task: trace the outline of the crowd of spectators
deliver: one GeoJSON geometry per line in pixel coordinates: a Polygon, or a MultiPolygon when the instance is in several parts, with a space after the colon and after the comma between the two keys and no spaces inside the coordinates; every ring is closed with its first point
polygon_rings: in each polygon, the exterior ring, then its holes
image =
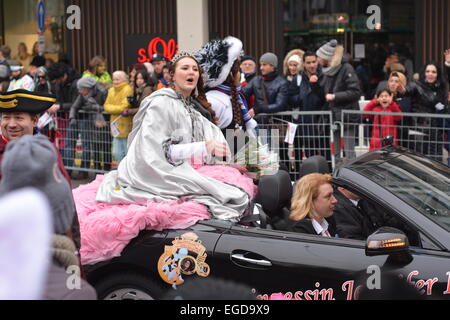
{"type": "MultiPolygon", "coordinates": [[[[289,51],[283,59],[268,51],[260,57],[241,56],[239,72],[241,93],[245,96],[250,116],[262,125],[273,125],[271,118],[263,115],[283,111],[332,111],[334,121],[339,121],[342,110],[360,110],[359,100],[373,100],[364,111],[407,112],[433,114],[448,114],[448,75],[450,71],[450,50],[444,52],[446,73],[441,69],[438,63],[430,61],[418,74],[413,65],[412,56],[406,47],[390,44],[388,51],[377,45],[368,52],[373,59],[370,65],[364,60],[353,60],[336,40],[331,40],[310,51],[295,49],[289,51]],[[392,99],[392,104],[395,108],[383,106],[379,95],[386,95],[392,99]]],[[[81,168],[108,171],[117,166],[127,152],[127,137],[132,127],[132,120],[142,101],[154,91],[171,86],[167,58],[158,53],[153,55],[150,63],[136,63],[127,70],[113,70],[110,74],[106,58],[99,56],[93,57],[82,74],[71,66],[65,55],[56,63],[39,55],[36,50],[29,54],[25,44],[21,42],[16,55],[11,59],[11,49],[7,46],[0,46],[0,91],[24,90],[55,94],[58,100],[47,112],[53,119],[37,130],[49,136],[61,152],[69,172],[75,167],[74,160],[76,156],[77,142],[81,141],[81,168]]],[[[385,117],[364,116],[370,127],[370,150],[382,146],[382,138],[388,134],[394,136],[394,143],[442,160],[441,146],[447,147],[449,121],[439,118],[385,117]],[[423,134],[430,139],[416,142],[410,135],[409,127],[425,127],[423,134]]],[[[297,171],[303,156],[324,155],[329,161],[332,148],[336,159],[340,157],[340,142],[345,144],[345,158],[353,158],[357,135],[356,126],[346,126],[342,138],[340,130],[334,130],[334,149],[323,139],[317,139],[324,134],[317,129],[322,118],[311,116],[292,116],[289,121],[300,125],[293,143],[295,163],[290,168],[297,171]]],[[[281,147],[280,158],[282,163],[288,165],[288,149],[282,136],[280,140],[281,147]]],[[[358,115],[352,115],[348,121],[356,123],[364,120],[358,115]]],[[[86,171],[80,177],[88,176],[86,171]]]]}

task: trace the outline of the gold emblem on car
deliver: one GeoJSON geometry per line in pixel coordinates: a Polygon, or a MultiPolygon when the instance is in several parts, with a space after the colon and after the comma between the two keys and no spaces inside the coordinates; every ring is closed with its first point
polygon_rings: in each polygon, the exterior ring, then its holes
{"type": "Polygon", "coordinates": [[[202,277],[207,277],[210,272],[210,267],[205,261],[207,256],[206,249],[198,238],[196,234],[192,232],[189,232],[184,234],[172,241],[173,246],[165,246],[164,252],[160,257],[158,263],[158,271],[161,278],[167,283],[175,287],[184,283],[183,275],[192,275],[196,274],[202,277]]]}

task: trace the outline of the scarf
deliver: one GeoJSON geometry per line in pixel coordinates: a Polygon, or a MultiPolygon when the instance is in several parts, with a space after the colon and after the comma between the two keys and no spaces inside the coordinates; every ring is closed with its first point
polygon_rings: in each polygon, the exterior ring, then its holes
{"type": "Polygon", "coordinates": [[[246,73],[242,74],[244,75],[245,82],[249,83],[256,75],[256,73],[246,73]]]}
{"type": "MultiPolygon", "coordinates": [[[[237,100],[240,106],[241,111],[243,116],[244,122],[246,124],[253,119],[248,112],[248,105],[245,97],[241,91],[241,85],[240,85],[236,88],[237,94],[238,92],[237,99],[237,100]]],[[[218,86],[212,89],[219,91],[228,95],[231,96],[231,88],[229,84],[224,83],[224,84],[218,86]]]]}
{"type": "Polygon", "coordinates": [[[322,70],[323,74],[331,77],[337,74],[340,69],[342,65],[340,64],[336,66],[324,67],[322,70]]]}
{"type": "Polygon", "coordinates": [[[165,77],[162,77],[159,79],[163,85],[168,86],[169,86],[169,83],[163,78],[165,77]]]}
{"type": "Polygon", "coordinates": [[[192,128],[192,142],[198,142],[205,141],[205,139],[203,131],[203,127],[201,119],[202,115],[196,110],[195,109],[194,102],[195,104],[193,97],[190,96],[186,98],[179,92],[175,91],[178,97],[182,102],[184,106],[188,112],[191,120],[192,128]]]}
{"type": "Polygon", "coordinates": [[[271,81],[275,79],[278,75],[277,71],[273,71],[275,72],[272,72],[266,75],[263,75],[262,77],[264,81],[271,81]]]}

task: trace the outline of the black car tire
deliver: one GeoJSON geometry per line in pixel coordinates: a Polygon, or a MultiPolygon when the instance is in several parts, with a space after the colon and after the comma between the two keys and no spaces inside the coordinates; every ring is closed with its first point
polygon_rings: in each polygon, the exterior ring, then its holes
{"type": "Polygon", "coordinates": [[[133,272],[134,273],[129,272],[127,273],[117,273],[110,275],[104,279],[99,281],[95,286],[98,295],[98,299],[103,300],[154,300],[159,299],[164,295],[166,290],[159,285],[152,279],[148,276],[133,272]]]}

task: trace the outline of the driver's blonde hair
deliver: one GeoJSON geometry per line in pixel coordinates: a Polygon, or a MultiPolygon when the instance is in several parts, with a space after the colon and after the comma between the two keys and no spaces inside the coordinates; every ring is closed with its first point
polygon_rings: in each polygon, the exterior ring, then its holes
{"type": "Polygon", "coordinates": [[[289,218],[292,220],[297,221],[301,220],[307,217],[311,219],[314,218],[313,201],[318,197],[319,193],[319,188],[324,184],[331,184],[332,179],[331,175],[327,174],[312,173],[307,175],[303,177],[297,181],[291,203],[291,213],[289,218]]]}

